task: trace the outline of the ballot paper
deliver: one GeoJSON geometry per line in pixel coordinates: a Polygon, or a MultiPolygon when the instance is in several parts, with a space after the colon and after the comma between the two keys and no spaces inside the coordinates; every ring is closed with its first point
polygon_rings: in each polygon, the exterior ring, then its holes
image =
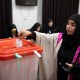
{"type": "Polygon", "coordinates": [[[16,45],[17,49],[18,47],[22,47],[22,40],[16,39],[16,45]]]}

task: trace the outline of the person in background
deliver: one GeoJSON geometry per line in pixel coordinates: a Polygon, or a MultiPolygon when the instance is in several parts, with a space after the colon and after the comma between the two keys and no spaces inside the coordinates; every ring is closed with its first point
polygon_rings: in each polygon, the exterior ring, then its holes
{"type": "MultiPolygon", "coordinates": [[[[39,39],[40,38],[40,43],[42,38],[43,36],[44,38],[47,37],[47,35],[50,36],[54,37],[53,38],[53,42],[56,42],[52,44],[56,44],[54,46],[55,49],[54,50],[55,53],[54,54],[53,61],[54,59],[53,63],[55,63],[51,66],[53,66],[53,74],[54,72],[53,76],[52,74],[53,78],[46,79],[47,80],[80,80],[80,14],[72,14],[74,15],[70,16],[67,22],[66,27],[66,32],[64,33],[56,33],[51,35],[47,34],[43,35],[45,34],[40,33],[27,31],[23,31],[19,33],[19,38],[21,39],[25,37],[25,36],[34,35],[32,36],[37,36],[37,37],[36,38],[36,42],[38,38],[39,41],[39,39]],[[54,78],[56,76],[55,72],[56,73],[57,71],[57,78],[58,79],[54,78]],[[56,64],[57,62],[57,66],[56,64]],[[39,37],[38,36],[41,36],[39,37]]],[[[50,41],[52,39],[46,38],[46,40],[48,39],[49,43],[50,41]]],[[[45,65],[49,66],[51,64],[46,65],[48,64],[45,65]]],[[[52,73],[51,71],[50,73],[52,73]]]]}
{"type": "MultiPolygon", "coordinates": [[[[31,27],[32,28],[27,31],[36,31],[40,32],[41,30],[41,24],[40,23],[36,23],[31,27]]],[[[32,37],[31,36],[27,36],[26,39],[32,39],[32,37]]]]}
{"type": "Polygon", "coordinates": [[[31,31],[38,31],[38,33],[41,29],[41,24],[40,23],[36,23],[31,27],[32,28],[28,30],[31,31]]]}
{"type": "Polygon", "coordinates": [[[8,35],[7,33],[7,38],[12,37],[10,38],[17,37],[18,36],[18,32],[17,28],[15,24],[10,23],[7,27],[7,31],[8,35]]]}
{"type": "Polygon", "coordinates": [[[48,19],[47,25],[42,27],[41,31],[39,32],[46,33],[50,33],[48,34],[56,33],[57,32],[57,28],[54,27],[54,21],[51,17],[50,19],[48,19]]]}

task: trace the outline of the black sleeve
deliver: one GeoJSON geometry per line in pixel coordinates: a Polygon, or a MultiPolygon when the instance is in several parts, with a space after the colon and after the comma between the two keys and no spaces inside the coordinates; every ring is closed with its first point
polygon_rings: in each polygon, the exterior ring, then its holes
{"type": "Polygon", "coordinates": [[[36,34],[33,30],[32,32],[31,30],[32,34],[33,35],[27,36],[27,39],[32,39],[36,41],[36,34]]]}

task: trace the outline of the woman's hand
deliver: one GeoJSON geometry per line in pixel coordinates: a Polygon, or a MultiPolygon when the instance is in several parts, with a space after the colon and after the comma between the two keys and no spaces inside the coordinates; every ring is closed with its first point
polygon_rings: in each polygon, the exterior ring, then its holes
{"type": "Polygon", "coordinates": [[[66,63],[66,64],[69,68],[70,70],[73,66],[73,64],[66,63]]]}
{"type": "Polygon", "coordinates": [[[27,36],[29,36],[33,33],[29,31],[21,31],[18,33],[19,39],[22,39],[26,37],[27,36]]]}

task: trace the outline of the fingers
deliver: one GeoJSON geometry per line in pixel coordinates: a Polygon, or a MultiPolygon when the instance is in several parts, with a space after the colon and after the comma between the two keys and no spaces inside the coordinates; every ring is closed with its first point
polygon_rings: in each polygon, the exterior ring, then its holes
{"type": "Polygon", "coordinates": [[[70,68],[74,67],[73,66],[73,64],[66,63],[66,65],[70,68]]]}
{"type": "Polygon", "coordinates": [[[25,31],[20,31],[18,34],[19,39],[23,39],[25,36],[25,31]]]}
{"type": "Polygon", "coordinates": [[[66,63],[67,66],[70,66],[68,65],[70,64],[66,63]]]}
{"type": "Polygon", "coordinates": [[[21,31],[18,33],[19,39],[22,39],[26,37],[27,36],[29,36],[33,33],[29,31],[21,31]]]}

